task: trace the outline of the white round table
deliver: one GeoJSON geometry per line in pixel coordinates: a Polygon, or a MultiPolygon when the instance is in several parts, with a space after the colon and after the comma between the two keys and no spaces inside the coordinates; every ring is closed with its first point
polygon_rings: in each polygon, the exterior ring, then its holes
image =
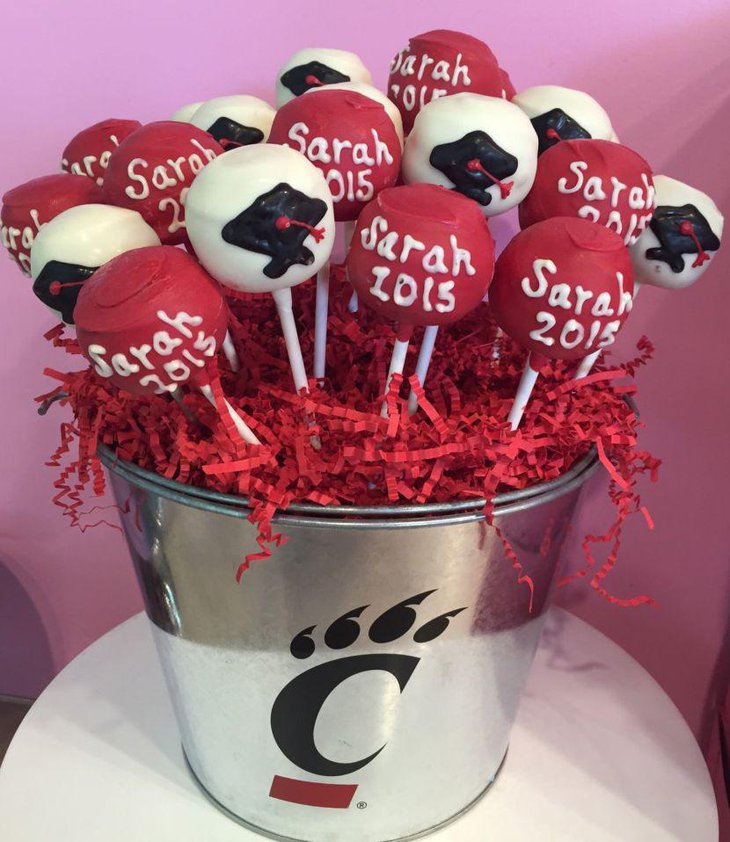
{"type": "MultiPolygon", "coordinates": [[[[625,652],[591,627],[562,610],[552,610],[521,707],[504,769],[484,799],[460,820],[427,838],[439,842],[718,842],[717,808],[709,775],[699,750],[681,715],[653,679],[625,652]]],[[[3,839],[24,842],[260,842],[264,839],[227,818],[204,797],[186,768],[173,715],[146,618],[139,614],[105,635],[70,664],[48,687],[23,721],[0,770],[0,825],[3,839]]]]}

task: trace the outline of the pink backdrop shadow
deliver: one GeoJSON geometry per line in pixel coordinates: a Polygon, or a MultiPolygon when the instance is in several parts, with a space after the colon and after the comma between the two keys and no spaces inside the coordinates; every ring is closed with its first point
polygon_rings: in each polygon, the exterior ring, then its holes
{"type": "MultiPolygon", "coordinates": [[[[186,102],[238,91],[272,98],[275,71],[290,53],[304,46],[334,46],[359,52],[383,87],[390,57],[415,33],[442,26],[469,31],[489,42],[518,88],[551,82],[586,89],[605,105],[622,140],[649,159],[657,172],[666,172],[711,193],[721,207],[730,208],[727,146],[730,129],[730,9],[725,0],[615,0],[607,5],[578,0],[493,5],[470,0],[455,5],[426,0],[371,0],[367,3],[219,3],[191,6],[165,0],[71,0],[64,4],[18,3],[3,9],[3,154],[0,158],[0,189],[56,170],[63,145],[79,129],[106,116],[159,120],[186,102]]],[[[646,488],[645,500],[657,525],[651,534],[640,517],[627,528],[620,565],[609,581],[610,590],[624,597],[647,591],[661,603],[657,609],[617,610],[580,586],[561,593],[560,600],[616,640],[644,664],[672,696],[703,744],[710,738],[716,691],[726,682],[728,621],[730,521],[726,514],[730,453],[726,438],[730,406],[727,356],[730,247],[696,288],[676,294],[647,289],[617,347],[617,356],[630,357],[637,337],[646,332],[657,346],[656,360],[640,377],[638,398],[646,425],[641,444],[664,460],[660,485],[646,488]]],[[[101,633],[142,607],[121,535],[104,527],[83,534],[69,529],[51,502],[53,473],[42,464],[57,443],[59,414],[38,418],[31,398],[49,388],[41,370],[65,361],[40,339],[54,320],[33,298],[29,283],[4,259],[0,279],[5,291],[4,352],[0,357],[3,401],[0,500],[0,692],[36,695],[58,669],[101,633]]],[[[603,483],[592,487],[575,533],[600,530],[609,522],[603,483]]],[[[568,562],[581,563],[577,540],[568,562]]]]}

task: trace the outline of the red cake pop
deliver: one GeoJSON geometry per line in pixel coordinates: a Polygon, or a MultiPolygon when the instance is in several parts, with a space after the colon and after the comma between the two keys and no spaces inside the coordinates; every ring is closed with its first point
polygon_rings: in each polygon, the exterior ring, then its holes
{"type": "Polygon", "coordinates": [[[24,273],[30,276],[30,252],[35,236],[42,226],[60,213],[76,205],[103,202],[101,190],[92,179],[74,175],[54,174],[29,181],[5,193],[2,199],[2,208],[0,212],[2,243],[24,273]]]}
{"type": "Polygon", "coordinates": [[[206,132],[190,124],[172,121],[149,123],[136,130],[124,140],[110,158],[103,186],[104,195],[108,203],[138,211],[149,225],[154,228],[163,243],[178,244],[186,241],[185,214],[185,198],[192,181],[205,165],[223,152],[222,147],[206,132]]]}
{"type": "MultiPolygon", "coordinates": [[[[99,376],[108,378],[120,389],[143,395],[174,394],[184,383],[197,387],[213,402],[209,364],[221,346],[227,329],[228,311],[218,287],[195,259],[182,250],[167,246],[152,246],[126,252],[105,264],[82,287],[74,312],[79,343],[99,376]]],[[[232,407],[228,407],[230,415],[247,441],[259,443],[232,407]]]]}
{"type": "Polygon", "coordinates": [[[329,90],[325,87],[308,95],[294,98],[276,112],[269,139],[270,143],[287,145],[303,154],[322,171],[332,194],[336,221],[355,220],[363,208],[381,189],[395,184],[400,170],[401,144],[393,122],[381,104],[362,94],[349,90],[329,90]]]}
{"type": "Polygon", "coordinates": [[[495,318],[501,329],[530,352],[523,379],[510,418],[514,428],[518,425],[539,370],[548,359],[576,360],[595,350],[610,346],[631,311],[634,276],[630,255],[621,238],[614,232],[578,218],[562,217],[539,222],[517,235],[504,250],[497,262],[489,300],[495,318]]]}
{"type": "Polygon", "coordinates": [[[496,58],[488,46],[480,40],[464,33],[448,30],[435,30],[411,38],[407,47],[400,51],[392,61],[388,84],[388,95],[401,111],[405,132],[409,132],[420,109],[430,101],[439,97],[462,92],[476,93],[490,96],[501,97],[512,90],[509,78],[500,68],[496,58]]]}
{"type": "Polygon", "coordinates": [[[61,165],[63,171],[78,175],[83,175],[94,179],[98,185],[103,184],[104,176],[111,154],[129,134],[143,125],[137,120],[124,120],[111,118],[97,123],[83,130],[74,136],[63,151],[61,165]]]}
{"type": "MultiPolygon", "coordinates": [[[[402,373],[409,341],[414,326],[423,325],[434,328],[455,322],[477,306],[485,296],[494,271],[494,244],[486,222],[477,204],[456,192],[432,184],[415,184],[382,190],[360,215],[347,261],[348,276],[361,301],[397,324],[397,337],[389,374],[402,373]]],[[[420,380],[425,376],[428,360],[419,362],[420,380]]]]}
{"type": "Polygon", "coordinates": [[[651,220],[656,203],[655,190],[650,166],[640,155],[619,143],[596,139],[563,140],[546,150],[539,158],[536,178],[532,189],[520,207],[520,225],[524,229],[535,223],[552,217],[577,216],[599,224],[614,231],[621,236],[626,245],[633,245],[651,220]]]}

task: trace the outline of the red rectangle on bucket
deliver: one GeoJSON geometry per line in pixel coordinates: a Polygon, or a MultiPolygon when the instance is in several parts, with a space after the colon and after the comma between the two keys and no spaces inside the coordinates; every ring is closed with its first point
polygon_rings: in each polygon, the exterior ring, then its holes
{"type": "Polygon", "coordinates": [[[323,808],[345,809],[349,807],[359,785],[350,785],[323,783],[296,780],[275,774],[269,795],[273,798],[292,803],[323,808]]]}

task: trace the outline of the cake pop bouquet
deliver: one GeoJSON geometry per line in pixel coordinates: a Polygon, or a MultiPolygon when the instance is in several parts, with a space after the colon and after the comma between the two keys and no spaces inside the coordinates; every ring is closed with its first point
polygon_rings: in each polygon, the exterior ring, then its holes
{"type": "Polygon", "coordinates": [[[1,212],[3,245],[33,282],[22,281],[64,321],[45,335],[65,355],[46,371],[53,383],[39,401],[69,407],[72,417],[61,424],[61,443],[49,461],[57,471],[55,501],[74,525],[88,526],[87,501],[105,489],[98,447],[168,480],[245,497],[259,532],[259,550],[243,559],[238,575],[286,539],[271,521],[292,503],[344,507],[481,501],[489,520],[494,495],[558,479],[593,451],[608,470],[617,519],[606,534],[585,542],[589,571],[596,541],[609,542],[609,559],[587,575],[594,588],[616,604],[644,604],[649,597],[609,594],[604,581],[618,550],[622,522],[633,511],[650,517],[637,489],[640,475],[655,477],[659,462],[637,446],[636,374],[653,354],[648,338],[630,349],[621,334],[642,285],[681,291],[711,267],[722,240],[723,216],[707,195],[668,176],[655,176],[643,155],[619,142],[613,118],[587,93],[544,84],[517,92],[489,46],[475,36],[440,29],[413,37],[393,60],[385,94],[373,86],[371,74],[357,54],[335,49],[305,48],[284,62],[274,84],[277,109],[243,91],[191,104],[152,124],[107,118],[80,132],[64,147],[62,172],[7,190],[1,212]],[[514,208],[521,229],[497,251],[489,225],[514,208]],[[334,260],[336,238],[346,240],[345,262],[334,260]]]}

